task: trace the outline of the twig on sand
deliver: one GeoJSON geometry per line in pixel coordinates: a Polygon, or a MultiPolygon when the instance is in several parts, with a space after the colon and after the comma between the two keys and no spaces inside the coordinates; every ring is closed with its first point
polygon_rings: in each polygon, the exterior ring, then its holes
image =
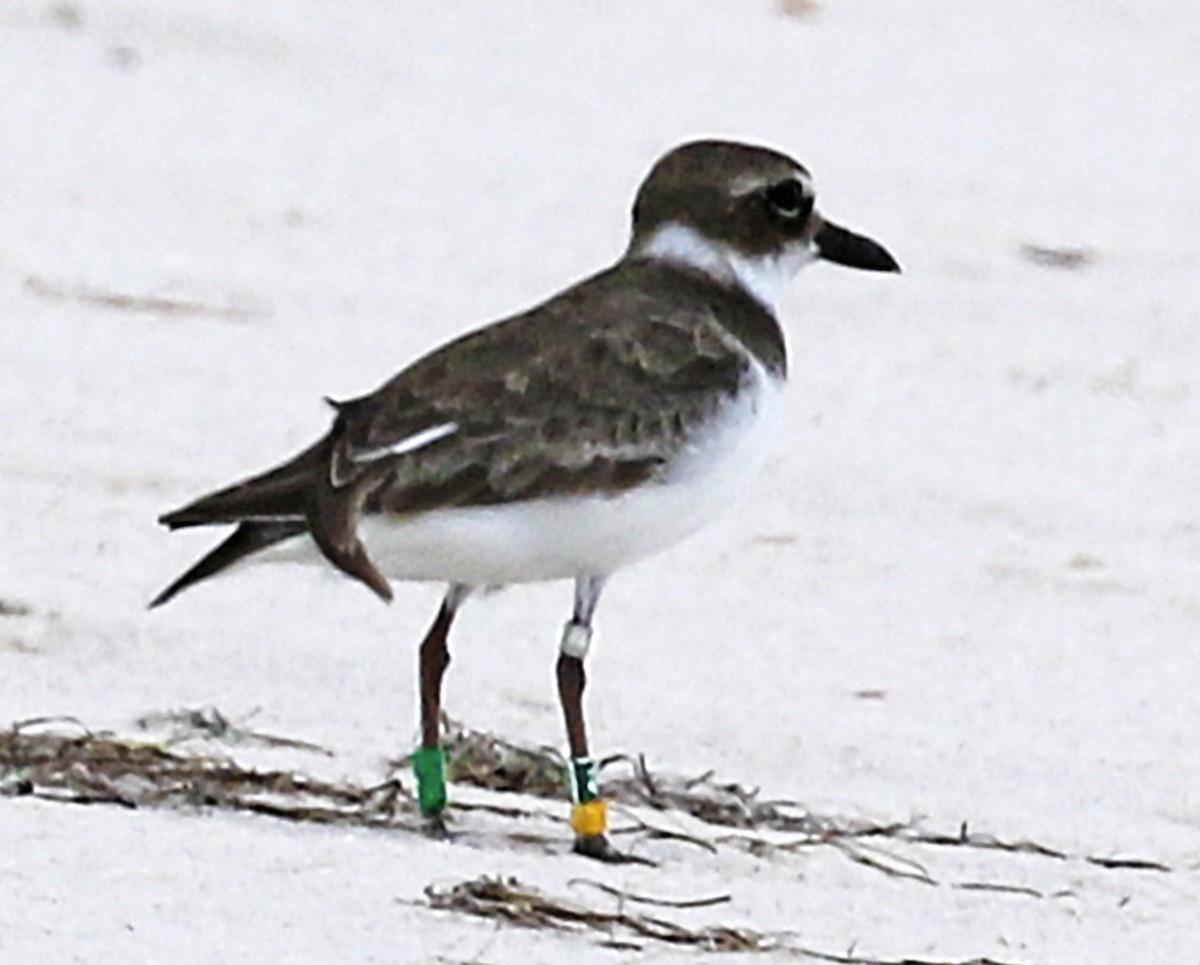
{"type": "Polygon", "coordinates": [[[149,295],[137,295],[84,285],[59,284],[37,276],[29,276],[25,283],[26,290],[41,298],[58,301],[69,301],[100,308],[161,316],[184,317],[210,317],[239,322],[263,317],[270,313],[261,307],[231,304],[217,305],[177,298],[149,295]]]}
{"type": "Polygon", "coordinates": [[[622,900],[634,903],[663,907],[686,909],[712,906],[732,902],[732,895],[726,894],[697,899],[663,899],[640,895],[591,879],[576,878],[569,881],[568,885],[585,885],[622,900]]]}
{"type": "MultiPolygon", "coordinates": [[[[532,929],[545,929],[603,936],[603,944],[643,950],[629,939],[721,952],[790,954],[795,957],[844,965],[1014,965],[985,958],[954,962],[910,958],[882,959],[826,953],[791,943],[792,933],[767,934],[746,928],[712,924],[691,928],[658,916],[652,917],[622,910],[606,911],[552,897],[513,878],[482,876],[442,888],[430,885],[425,890],[427,900],[434,909],[456,912],[532,929]]],[[[681,908],[705,907],[720,903],[728,896],[698,902],[670,902],[645,898],[594,882],[585,882],[621,900],[681,908]]]]}
{"type": "MultiPolygon", "coordinates": [[[[252,730],[231,721],[216,706],[199,707],[148,713],[137,719],[134,724],[146,731],[164,727],[171,727],[172,733],[163,742],[169,745],[197,738],[223,741],[232,744],[257,744],[268,747],[296,749],[320,754],[327,757],[334,757],[333,752],[314,743],[252,730]]],[[[257,714],[256,709],[244,718],[242,724],[257,714]]]]}
{"type": "Polygon", "coordinates": [[[661,840],[676,841],[692,845],[716,855],[718,849],[716,844],[703,838],[680,831],[664,828],[646,821],[629,809],[622,808],[620,812],[622,817],[633,822],[632,826],[613,830],[613,835],[634,834],[643,834],[652,840],[661,840]]]}
{"type": "Polygon", "coordinates": [[[831,839],[830,843],[854,862],[879,871],[892,877],[912,880],[929,885],[937,884],[926,869],[917,862],[891,853],[879,848],[868,847],[860,842],[854,843],[831,839]]]}
{"type": "Polygon", "coordinates": [[[774,950],[779,947],[777,942],[750,930],[718,926],[690,929],[664,919],[619,911],[607,912],[550,897],[514,879],[483,876],[442,889],[432,886],[426,888],[427,899],[433,908],[499,920],[525,927],[572,931],[589,930],[611,935],[620,929],[638,938],[717,951],[752,952],[774,950]]]}
{"type": "Polygon", "coordinates": [[[962,822],[958,834],[952,835],[933,832],[910,825],[896,830],[891,836],[910,842],[934,846],[961,847],[1029,854],[1060,860],[1080,860],[1099,867],[1115,870],[1137,870],[1171,872],[1171,867],[1160,862],[1146,859],[1072,854],[1054,849],[1034,841],[1024,840],[1007,841],[985,833],[971,832],[967,822],[962,822]]]}

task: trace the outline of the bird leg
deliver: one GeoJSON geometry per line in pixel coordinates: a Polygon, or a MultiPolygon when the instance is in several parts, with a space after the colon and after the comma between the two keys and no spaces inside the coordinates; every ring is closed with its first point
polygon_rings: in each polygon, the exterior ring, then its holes
{"type": "Polygon", "coordinates": [[[584,663],[592,638],[592,618],[605,581],[599,577],[582,577],[576,580],[574,613],[571,620],[565,625],[556,667],[557,684],[567,732],[570,755],[568,778],[573,803],[571,823],[576,835],[575,852],[605,861],[620,862],[635,860],[614,849],[607,838],[607,802],[597,794],[595,761],[590,756],[581,699],[587,682],[584,663]]]}
{"type": "Polygon", "coordinates": [[[446,754],[440,743],[441,707],[441,691],[442,681],[450,660],[447,642],[449,631],[458,608],[469,593],[469,588],[455,584],[450,587],[435,619],[422,642],[419,653],[421,721],[421,745],[412,757],[418,788],[418,800],[422,814],[431,819],[432,828],[443,830],[441,815],[447,805],[448,797],[446,785],[446,754]]]}

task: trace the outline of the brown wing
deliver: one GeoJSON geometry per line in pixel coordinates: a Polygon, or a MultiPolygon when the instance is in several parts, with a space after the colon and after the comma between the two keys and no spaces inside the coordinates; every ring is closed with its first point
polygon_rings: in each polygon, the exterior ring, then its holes
{"type": "MultiPolygon", "coordinates": [[[[653,264],[625,264],[588,280],[534,310],[466,336],[426,356],[369,396],[337,404],[338,415],[329,434],[290,463],[211,495],[161,518],[170,527],[241,521],[246,530],[212,555],[221,564],[306,529],[330,561],[389,600],[392,592],[357,537],[357,522],[362,513],[410,514],[440,507],[496,504],[550,496],[607,491],[635,486],[657,475],[725,396],[738,390],[751,369],[747,345],[774,370],[782,372],[783,348],[775,320],[748,298],[710,282],[653,264]]],[[[218,570],[201,564],[185,585],[218,570]]]]}
{"type": "Polygon", "coordinates": [[[447,506],[484,505],[634,486],[655,476],[726,394],[736,391],[750,367],[744,347],[717,325],[706,300],[689,301],[673,291],[669,306],[651,285],[633,293],[602,275],[528,313],[459,339],[421,360],[370,396],[341,405],[331,456],[330,483],[334,491],[362,494],[357,510],[403,514],[447,506]]]}

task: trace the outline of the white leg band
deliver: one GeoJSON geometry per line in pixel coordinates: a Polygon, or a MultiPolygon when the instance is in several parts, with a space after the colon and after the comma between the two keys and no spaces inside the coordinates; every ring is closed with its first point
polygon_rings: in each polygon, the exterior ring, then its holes
{"type": "Polygon", "coordinates": [[[570,621],[565,624],[560,649],[563,654],[582,660],[586,657],[589,650],[592,638],[592,627],[570,621]]]}

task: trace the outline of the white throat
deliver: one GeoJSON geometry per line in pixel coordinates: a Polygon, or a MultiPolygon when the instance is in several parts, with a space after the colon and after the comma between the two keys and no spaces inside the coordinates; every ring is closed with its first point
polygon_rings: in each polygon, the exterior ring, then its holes
{"type": "Polygon", "coordinates": [[[723,283],[738,285],[772,312],[787,285],[798,271],[817,257],[811,245],[799,246],[776,255],[748,256],[723,243],[709,239],[691,227],[672,222],[661,226],[630,252],[631,256],[667,261],[702,272],[723,283]]]}

